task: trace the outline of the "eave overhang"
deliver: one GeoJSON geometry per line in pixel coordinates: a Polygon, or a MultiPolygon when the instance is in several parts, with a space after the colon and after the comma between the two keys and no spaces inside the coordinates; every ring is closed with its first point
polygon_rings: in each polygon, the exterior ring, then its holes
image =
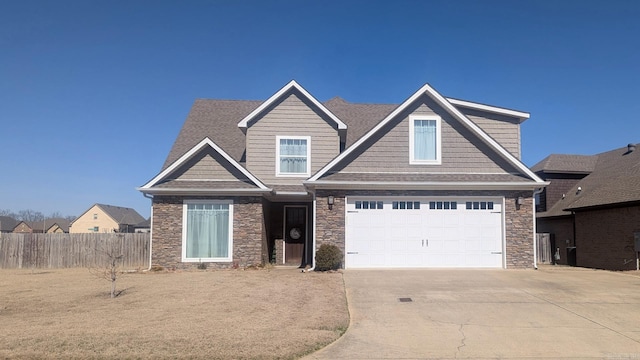
{"type": "Polygon", "coordinates": [[[549,182],[452,182],[385,182],[339,181],[318,180],[314,181],[305,181],[303,184],[309,188],[320,189],[366,190],[534,190],[549,185],[549,182]]]}
{"type": "Polygon", "coordinates": [[[516,110],[499,107],[463,100],[447,97],[446,100],[452,104],[457,106],[466,108],[476,110],[484,111],[501,115],[504,115],[519,119],[521,123],[530,118],[530,113],[516,110]]]}

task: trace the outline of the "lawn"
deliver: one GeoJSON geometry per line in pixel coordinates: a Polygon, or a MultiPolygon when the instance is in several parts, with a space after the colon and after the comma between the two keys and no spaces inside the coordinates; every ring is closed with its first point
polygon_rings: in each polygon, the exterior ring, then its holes
{"type": "Polygon", "coordinates": [[[131,273],[120,276],[116,286],[124,292],[114,299],[109,298],[110,283],[93,275],[86,269],[36,269],[32,270],[0,270],[0,358],[158,358],[291,359],[310,353],[340,337],[349,323],[342,273],[302,273],[298,270],[290,269],[131,273]]]}

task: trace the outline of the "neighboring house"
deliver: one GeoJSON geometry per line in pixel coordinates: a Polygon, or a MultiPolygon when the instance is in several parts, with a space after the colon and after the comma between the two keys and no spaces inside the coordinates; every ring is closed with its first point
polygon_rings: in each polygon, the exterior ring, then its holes
{"type": "Polygon", "coordinates": [[[316,251],[321,244],[334,244],[343,251],[345,268],[437,267],[531,268],[535,266],[534,191],[547,185],[520,161],[520,124],[530,116],[524,112],[444,97],[429,85],[422,87],[399,105],[350,103],[337,97],[322,104],[293,80],[265,101],[196,100],[160,172],[138,190],[153,197],[152,226],[152,262],[165,267],[189,268],[202,261],[217,267],[239,267],[268,262],[313,267],[316,251]]]}
{"type": "Polygon", "coordinates": [[[69,225],[70,221],[66,219],[62,218],[49,218],[42,221],[31,221],[27,222],[33,233],[69,233],[69,225]]]}
{"type": "Polygon", "coordinates": [[[134,230],[135,233],[146,233],[150,232],[151,228],[151,225],[150,218],[147,219],[135,225],[134,230]]]}
{"type": "Polygon", "coordinates": [[[129,233],[134,232],[135,225],[145,220],[138,212],[131,208],[122,207],[102,204],[95,204],[77,218],[71,222],[69,229],[69,233],[109,233],[114,232],[129,233]]]}
{"type": "Polygon", "coordinates": [[[14,229],[18,223],[18,221],[11,217],[5,216],[0,216],[0,233],[9,233],[13,232],[14,229]]]}
{"type": "Polygon", "coordinates": [[[554,248],[559,256],[557,263],[614,270],[631,270],[637,268],[637,254],[640,237],[640,152],[633,143],[625,147],[591,156],[569,155],[551,155],[532,167],[542,178],[549,181],[550,185],[541,193],[539,211],[536,215],[538,233],[551,233],[554,248]]]}
{"type": "Polygon", "coordinates": [[[32,233],[34,232],[32,227],[30,223],[26,221],[19,221],[13,230],[13,233],[32,233]]]}

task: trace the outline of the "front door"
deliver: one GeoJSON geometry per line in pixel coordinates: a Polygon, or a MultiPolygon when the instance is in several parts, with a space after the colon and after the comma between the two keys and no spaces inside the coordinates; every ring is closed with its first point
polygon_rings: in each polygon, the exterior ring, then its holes
{"type": "Polygon", "coordinates": [[[307,208],[304,206],[284,206],[284,237],[285,241],[284,252],[285,265],[291,265],[300,266],[302,265],[304,250],[304,246],[307,236],[306,232],[307,228],[307,208]]]}

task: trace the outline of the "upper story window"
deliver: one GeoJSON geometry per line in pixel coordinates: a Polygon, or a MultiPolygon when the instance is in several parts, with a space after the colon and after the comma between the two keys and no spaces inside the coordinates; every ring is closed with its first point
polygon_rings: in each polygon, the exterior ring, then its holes
{"type": "Polygon", "coordinates": [[[311,145],[309,136],[277,136],[276,153],[276,176],[297,176],[306,177],[310,176],[310,149],[311,145]]]}
{"type": "Polygon", "coordinates": [[[441,119],[437,116],[432,116],[410,115],[410,164],[441,164],[441,119]]]}

